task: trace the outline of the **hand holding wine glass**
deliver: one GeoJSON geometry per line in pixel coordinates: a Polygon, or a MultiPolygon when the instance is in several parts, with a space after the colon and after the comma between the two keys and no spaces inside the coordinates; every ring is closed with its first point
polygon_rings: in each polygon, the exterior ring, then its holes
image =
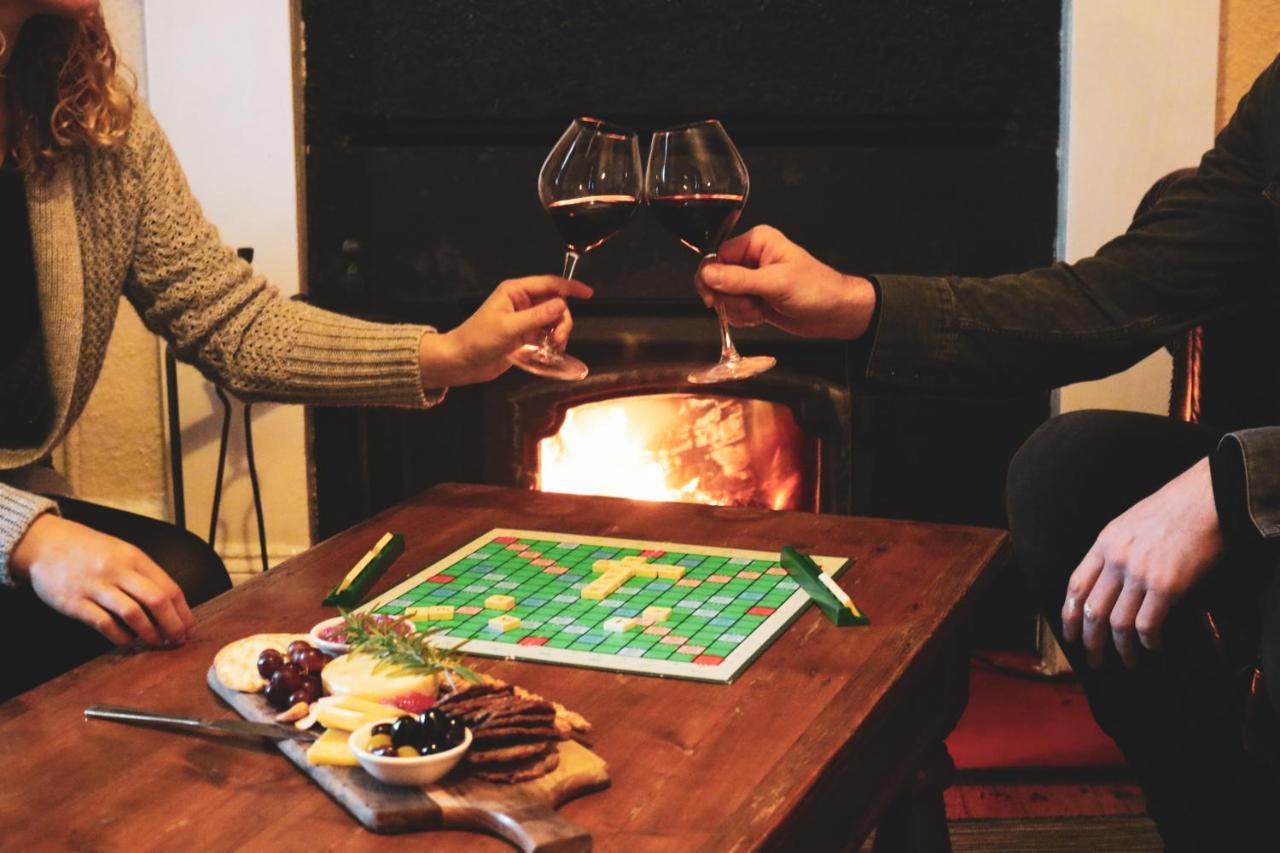
{"type": "MultiPolygon", "coordinates": [[[[701,255],[703,265],[714,263],[719,245],[727,237],[739,219],[749,191],[749,177],[743,160],[719,121],[709,120],[658,131],[652,138],[647,166],[645,186],[648,202],[661,222],[688,247],[701,255]]],[[[692,372],[687,379],[695,384],[709,384],[745,378],[766,371],[777,363],[771,356],[742,357],[735,348],[723,306],[717,300],[716,309],[720,327],[721,357],[717,365],[692,372]]]]}
{"type": "MultiPolygon", "coordinates": [[[[600,246],[621,229],[635,212],[642,192],[642,175],[638,139],[634,132],[591,118],[578,118],[573,121],[546,158],[538,179],[539,197],[557,228],[566,247],[562,278],[572,279],[580,256],[600,246]]],[[[511,362],[524,370],[542,376],[566,380],[581,380],[589,374],[585,363],[565,353],[553,339],[552,328],[548,328],[539,344],[526,344],[510,356],[511,362]]]]}

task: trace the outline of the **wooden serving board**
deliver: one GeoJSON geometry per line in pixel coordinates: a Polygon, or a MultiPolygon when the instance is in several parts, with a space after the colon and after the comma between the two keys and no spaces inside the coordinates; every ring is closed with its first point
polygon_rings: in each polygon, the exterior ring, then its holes
{"type": "MultiPolygon", "coordinates": [[[[609,786],[608,766],[601,757],[573,740],[559,744],[560,765],[541,779],[514,785],[500,785],[462,776],[457,782],[417,788],[390,786],[375,779],[359,767],[315,766],[306,763],[307,741],[281,740],[276,745],[292,762],[372,832],[399,833],[442,828],[470,829],[489,832],[504,838],[523,851],[588,851],[593,846],[589,831],[559,816],[554,808],[570,799],[609,786]]],[[[211,666],[206,677],[211,689],[246,719],[257,722],[272,722],[275,712],[262,695],[238,692],[222,684],[211,666]]]]}

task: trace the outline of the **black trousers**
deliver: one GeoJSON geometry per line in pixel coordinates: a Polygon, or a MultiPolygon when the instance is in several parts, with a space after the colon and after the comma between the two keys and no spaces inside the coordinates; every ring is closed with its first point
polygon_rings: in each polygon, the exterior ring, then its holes
{"type": "MultiPolygon", "coordinates": [[[[112,649],[112,644],[97,631],[46,606],[28,586],[14,589],[0,587],[0,621],[22,645],[4,655],[4,678],[0,680],[0,701],[8,699],[112,649]]],[[[63,517],[135,545],[166,571],[182,590],[189,605],[195,606],[231,588],[230,578],[220,558],[201,538],[170,524],[123,511],[73,499],[56,497],[63,517]]]]}
{"type": "MultiPolygon", "coordinates": [[[[1170,613],[1164,629],[1164,648],[1158,653],[1144,653],[1137,671],[1126,670],[1112,648],[1101,670],[1089,669],[1080,643],[1063,647],[1087,693],[1094,716],[1129,760],[1146,795],[1148,808],[1169,850],[1222,851],[1280,850],[1280,779],[1274,767],[1245,753],[1241,733],[1247,675],[1255,658],[1261,655],[1271,697],[1280,695],[1274,686],[1280,673],[1280,593],[1273,554],[1231,553],[1170,613]],[[1212,613],[1218,639],[1205,620],[1205,611],[1212,613]]],[[[1010,466],[1007,495],[1014,552],[1048,621],[1061,642],[1060,613],[1069,577],[1106,524],[1213,450],[1221,432],[1156,416],[1114,412],[1078,412],[1051,419],[1028,440],[1010,466]]]]}

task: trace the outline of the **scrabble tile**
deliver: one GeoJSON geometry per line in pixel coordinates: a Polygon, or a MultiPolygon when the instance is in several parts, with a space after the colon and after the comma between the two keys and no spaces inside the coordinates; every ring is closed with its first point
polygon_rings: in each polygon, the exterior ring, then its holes
{"type": "Polygon", "coordinates": [[[618,616],[615,616],[605,620],[603,627],[606,632],[615,633],[624,633],[632,630],[637,627],[637,622],[634,618],[618,616]]]}
{"type": "Polygon", "coordinates": [[[588,585],[581,590],[581,599],[602,600],[608,597],[609,592],[602,587],[593,583],[588,585]]]}
{"type": "Polygon", "coordinates": [[[635,565],[635,576],[643,578],[654,578],[658,577],[658,567],[653,564],[645,563],[635,565]]]}
{"type": "Polygon", "coordinates": [[[450,621],[454,619],[455,608],[451,605],[435,605],[428,608],[429,614],[430,621],[450,621]]]}
{"type": "Polygon", "coordinates": [[[519,628],[521,624],[521,620],[517,617],[508,614],[505,614],[488,619],[488,626],[489,630],[495,633],[504,633],[519,628]]]}
{"type": "Polygon", "coordinates": [[[496,594],[488,596],[485,600],[485,608],[492,610],[506,611],[514,608],[516,604],[515,598],[510,595],[496,594]]]}
{"type": "Polygon", "coordinates": [[[656,567],[657,577],[672,580],[680,580],[685,575],[685,568],[677,565],[659,565],[656,567]]]}
{"type": "Polygon", "coordinates": [[[671,607],[655,606],[650,606],[645,608],[641,616],[641,620],[645,625],[650,625],[667,621],[671,616],[671,607]]]}
{"type": "Polygon", "coordinates": [[[404,610],[402,615],[413,621],[426,621],[430,619],[430,607],[409,607],[404,610]]]}
{"type": "Polygon", "coordinates": [[[647,562],[647,558],[639,555],[630,555],[620,558],[619,563],[626,564],[643,564],[647,562]]]}

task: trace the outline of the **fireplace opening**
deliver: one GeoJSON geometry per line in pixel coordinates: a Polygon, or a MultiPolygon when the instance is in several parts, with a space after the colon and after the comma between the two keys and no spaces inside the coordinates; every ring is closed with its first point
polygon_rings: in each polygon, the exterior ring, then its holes
{"type": "Polygon", "coordinates": [[[508,394],[506,417],[490,416],[510,423],[514,465],[505,478],[524,487],[556,492],[808,512],[848,512],[851,495],[851,402],[847,389],[827,380],[780,369],[709,391],[685,381],[692,363],[679,362],[618,370],[600,369],[579,383],[525,383],[508,394]]]}
{"type": "Polygon", "coordinates": [[[818,507],[821,441],[803,431],[787,405],[767,400],[714,395],[670,393],[612,398],[568,407],[558,431],[538,441],[536,486],[544,491],[731,506],[752,506],[778,510],[815,511],[818,507]]]}

